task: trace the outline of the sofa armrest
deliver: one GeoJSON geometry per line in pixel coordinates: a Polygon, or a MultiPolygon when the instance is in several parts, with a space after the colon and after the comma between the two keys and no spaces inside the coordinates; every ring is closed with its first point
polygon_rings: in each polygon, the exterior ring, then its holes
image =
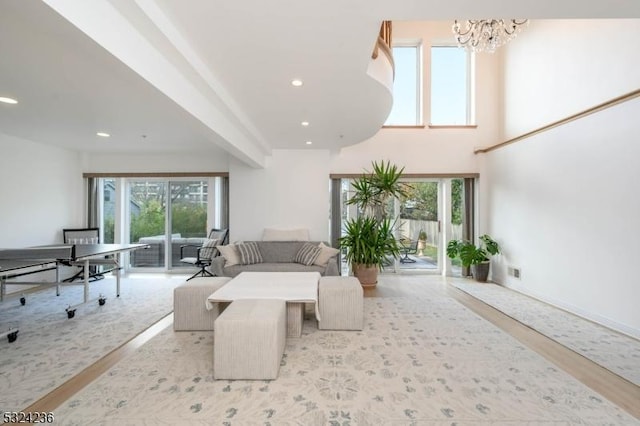
{"type": "Polygon", "coordinates": [[[225,258],[222,256],[217,256],[211,259],[211,263],[209,267],[210,271],[211,272],[216,276],[225,276],[224,271],[225,258]]]}
{"type": "Polygon", "coordinates": [[[332,256],[329,260],[324,272],[324,276],[339,276],[340,272],[338,267],[337,256],[332,256]]]}

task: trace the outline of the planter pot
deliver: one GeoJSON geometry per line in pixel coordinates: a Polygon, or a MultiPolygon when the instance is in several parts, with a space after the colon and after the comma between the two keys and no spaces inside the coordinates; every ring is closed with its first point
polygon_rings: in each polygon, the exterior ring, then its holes
{"type": "Polygon", "coordinates": [[[377,265],[368,266],[363,264],[353,264],[352,269],[354,274],[358,279],[363,287],[372,287],[376,286],[377,282],[377,278],[379,270],[377,265]]]}
{"type": "Polygon", "coordinates": [[[471,265],[472,274],[475,279],[480,282],[487,282],[490,266],[490,262],[485,262],[475,265],[471,265]]]}
{"type": "Polygon", "coordinates": [[[417,255],[420,256],[424,256],[424,250],[426,247],[426,240],[418,240],[417,249],[417,255]]]}

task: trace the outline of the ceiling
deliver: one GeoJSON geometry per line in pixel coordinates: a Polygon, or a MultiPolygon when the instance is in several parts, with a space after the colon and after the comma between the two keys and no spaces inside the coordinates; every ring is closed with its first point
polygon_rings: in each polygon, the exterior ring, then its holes
{"type": "Polygon", "coordinates": [[[578,18],[640,18],[640,3],[636,0],[599,1],[565,0],[539,0],[526,5],[508,0],[465,1],[407,0],[325,0],[321,2],[282,0],[275,2],[243,1],[179,0],[2,0],[0,10],[0,96],[16,97],[18,105],[0,104],[0,132],[41,143],[51,144],[82,152],[165,153],[181,152],[228,153],[251,165],[261,167],[272,149],[336,149],[363,141],[378,132],[392,104],[389,91],[366,73],[381,20],[446,20],[477,17],[578,18]],[[289,82],[294,78],[303,79],[303,87],[295,88],[289,82]],[[110,138],[95,136],[99,130],[112,134],[110,138]]]}

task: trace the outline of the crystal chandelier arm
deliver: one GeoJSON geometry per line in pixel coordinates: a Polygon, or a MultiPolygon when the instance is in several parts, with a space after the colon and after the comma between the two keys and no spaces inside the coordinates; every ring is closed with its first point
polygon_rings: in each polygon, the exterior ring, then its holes
{"type": "Polygon", "coordinates": [[[480,51],[484,50],[492,52],[498,47],[504,44],[517,35],[523,25],[528,23],[528,19],[519,19],[501,20],[492,19],[490,20],[471,20],[461,21],[455,20],[452,28],[457,42],[459,46],[469,48],[474,51],[480,51]]]}

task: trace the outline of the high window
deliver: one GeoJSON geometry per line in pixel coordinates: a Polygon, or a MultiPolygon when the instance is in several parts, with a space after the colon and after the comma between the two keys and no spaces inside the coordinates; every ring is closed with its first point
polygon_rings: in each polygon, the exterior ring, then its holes
{"type": "Polygon", "coordinates": [[[393,97],[394,101],[392,109],[385,123],[388,126],[410,126],[421,125],[423,121],[422,116],[422,46],[420,42],[416,41],[409,42],[395,42],[393,49],[395,72],[393,90],[393,97]]]}
{"type": "Polygon", "coordinates": [[[474,81],[474,58],[473,54],[464,49],[453,46],[431,46],[431,109],[430,125],[445,125],[458,126],[475,124],[475,117],[473,105],[474,81]]]}

